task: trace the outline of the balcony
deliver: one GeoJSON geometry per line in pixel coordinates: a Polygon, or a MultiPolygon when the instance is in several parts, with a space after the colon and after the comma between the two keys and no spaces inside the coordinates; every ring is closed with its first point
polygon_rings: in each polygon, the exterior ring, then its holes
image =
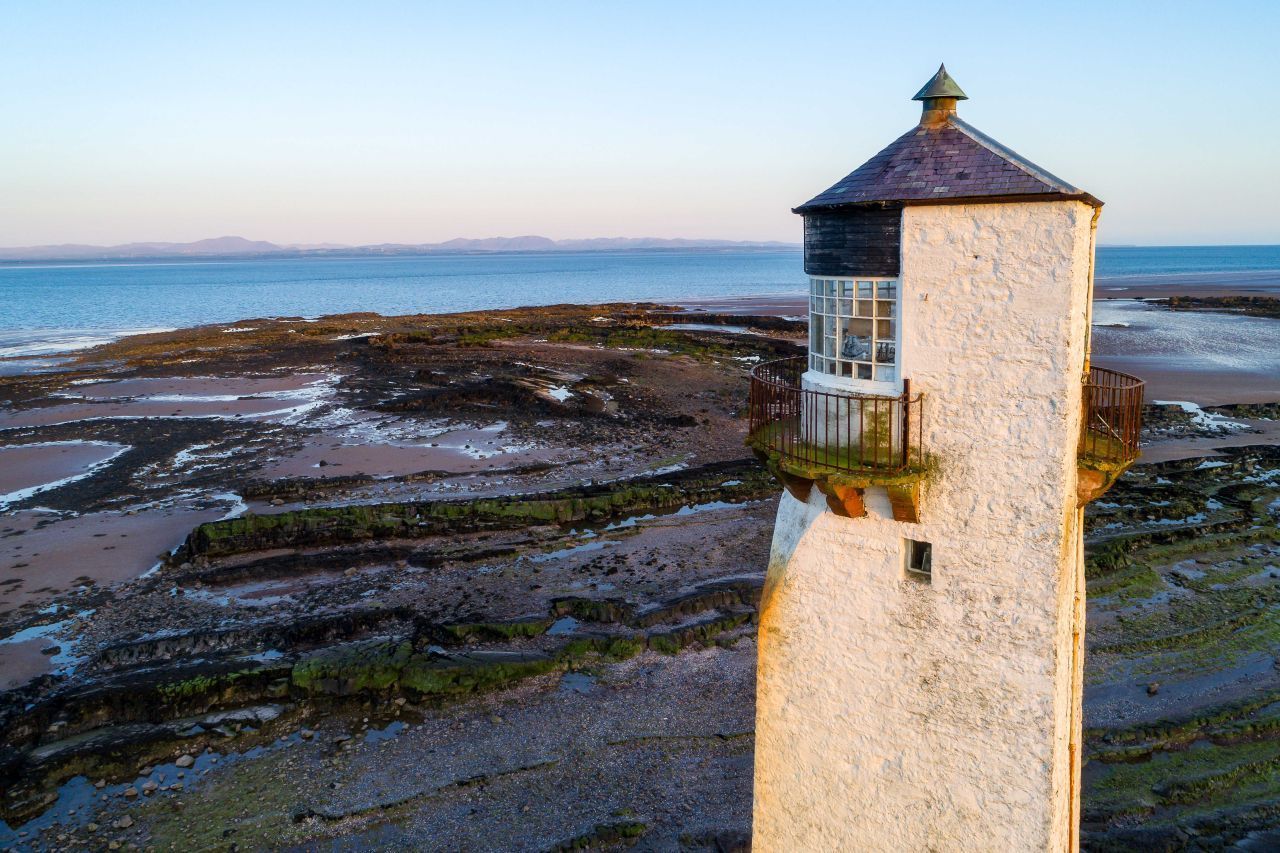
{"type": "Polygon", "coordinates": [[[750,393],[750,422],[748,443],[795,498],[805,501],[816,484],[835,513],[850,517],[864,516],[863,493],[868,486],[877,485],[887,488],[896,519],[918,522],[919,483],[923,476],[924,456],[921,446],[923,408],[921,395],[912,396],[909,387],[899,396],[876,396],[805,389],[800,382],[808,361],[802,357],[766,362],[752,370],[750,393]]]}
{"type": "MultiPolygon", "coordinates": [[[[808,363],[801,357],[763,363],[752,371],[750,391],[750,424],[747,442],[796,499],[807,502],[811,489],[817,485],[834,512],[850,517],[864,516],[863,494],[868,486],[886,487],[896,520],[919,521],[919,485],[924,475],[926,457],[922,446],[923,398],[908,388],[899,396],[873,396],[804,389],[800,379],[808,363]]],[[[1082,381],[1082,426],[1077,451],[1077,497],[1080,507],[1102,495],[1138,457],[1144,384],[1138,377],[1094,366],[1082,381]]]]}
{"type": "Polygon", "coordinates": [[[1145,383],[1135,376],[1103,368],[1092,367],[1084,378],[1082,424],[1077,456],[1078,470],[1078,504],[1082,506],[1105,493],[1120,475],[1131,466],[1140,454],[1139,442],[1145,383]]]}

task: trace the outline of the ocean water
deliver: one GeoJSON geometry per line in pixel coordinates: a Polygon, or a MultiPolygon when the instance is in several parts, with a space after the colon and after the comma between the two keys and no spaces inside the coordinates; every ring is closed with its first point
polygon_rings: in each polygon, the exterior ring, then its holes
{"type": "Polygon", "coordinates": [[[803,291],[804,280],[798,251],[721,252],[545,253],[367,258],[325,258],[0,266],[0,356],[46,356],[103,342],[127,333],[274,316],[314,316],[362,311],[385,314],[432,313],[566,303],[661,301],[803,291]]]}
{"type": "MultiPolygon", "coordinates": [[[[21,357],[23,361],[0,362],[0,372],[15,372],[57,365],[57,355],[137,332],[273,316],[314,316],[359,311],[387,314],[428,313],[551,304],[626,301],[678,302],[683,300],[802,293],[806,285],[799,250],[777,251],[543,253],[372,258],[328,258],[69,264],[0,265],[0,357],[21,357]]],[[[1243,247],[1099,248],[1098,279],[1175,275],[1280,271],[1280,246],[1243,247]]]]}

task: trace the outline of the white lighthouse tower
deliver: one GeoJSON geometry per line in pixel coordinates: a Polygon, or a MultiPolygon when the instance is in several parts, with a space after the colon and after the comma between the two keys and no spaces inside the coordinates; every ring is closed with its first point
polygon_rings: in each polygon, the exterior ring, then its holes
{"type": "Polygon", "coordinates": [[[753,841],[756,851],[1075,850],[1078,846],[1084,582],[1081,509],[1135,459],[1142,386],[1135,378],[1089,367],[1088,353],[1095,229],[1102,202],[1026,160],[958,118],[956,106],[966,95],[942,67],[914,98],[924,103],[920,123],[828,190],[796,209],[805,223],[804,265],[810,280],[809,355],[756,368],[751,385],[751,444],[784,484],[760,614],[753,841]]]}

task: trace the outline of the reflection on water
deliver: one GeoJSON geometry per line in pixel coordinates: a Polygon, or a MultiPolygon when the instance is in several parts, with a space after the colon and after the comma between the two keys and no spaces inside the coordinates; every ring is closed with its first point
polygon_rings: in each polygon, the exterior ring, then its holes
{"type": "Polygon", "coordinates": [[[1099,356],[1123,357],[1127,363],[1137,367],[1144,362],[1158,368],[1213,372],[1227,371],[1280,376],[1280,320],[1217,312],[1173,311],[1138,300],[1107,300],[1097,302],[1094,307],[1093,352],[1099,356]]]}

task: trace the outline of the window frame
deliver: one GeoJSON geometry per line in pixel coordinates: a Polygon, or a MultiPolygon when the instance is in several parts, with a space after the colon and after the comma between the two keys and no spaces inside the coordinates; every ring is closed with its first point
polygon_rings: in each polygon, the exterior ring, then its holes
{"type": "Polygon", "coordinates": [[[872,392],[901,392],[903,378],[902,349],[902,281],[900,276],[820,276],[810,275],[808,297],[809,335],[806,370],[815,381],[840,384],[872,392]],[[870,323],[870,350],[868,359],[850,358],[842,355],[847,330],[853,320],[870,323]],[[876,357],[884,343],[892,343],[893,362],[877,362],[876,357]],[[872,291],[871,298],[859,298],[859,283],[870,284],[872,291]],[[892,323],[892,337],[880,337],[881,323],[892,323]],[[886,284],[893,285],[893,296],[888,299],[882,298],[881,287],[886,284]],[[891,306],[891,315],[885,318],[881,312],[886,303],[891,306]],[[892,377],[882,379],[881,374],[892,364],[892,377]],[[864,310],[869,304],[872,309],[868,317],[864,310]]]}
{"type": "Polygon", "coordinates": [[[928,541],[909,538],[904,538],[903,558],[905,574],[908,579],[925,584],[932,584],[933,577],[932,556],[932,543],[928,541]],[[921,556],[919,569],[915,565],[917,555],[921,556]]]}

